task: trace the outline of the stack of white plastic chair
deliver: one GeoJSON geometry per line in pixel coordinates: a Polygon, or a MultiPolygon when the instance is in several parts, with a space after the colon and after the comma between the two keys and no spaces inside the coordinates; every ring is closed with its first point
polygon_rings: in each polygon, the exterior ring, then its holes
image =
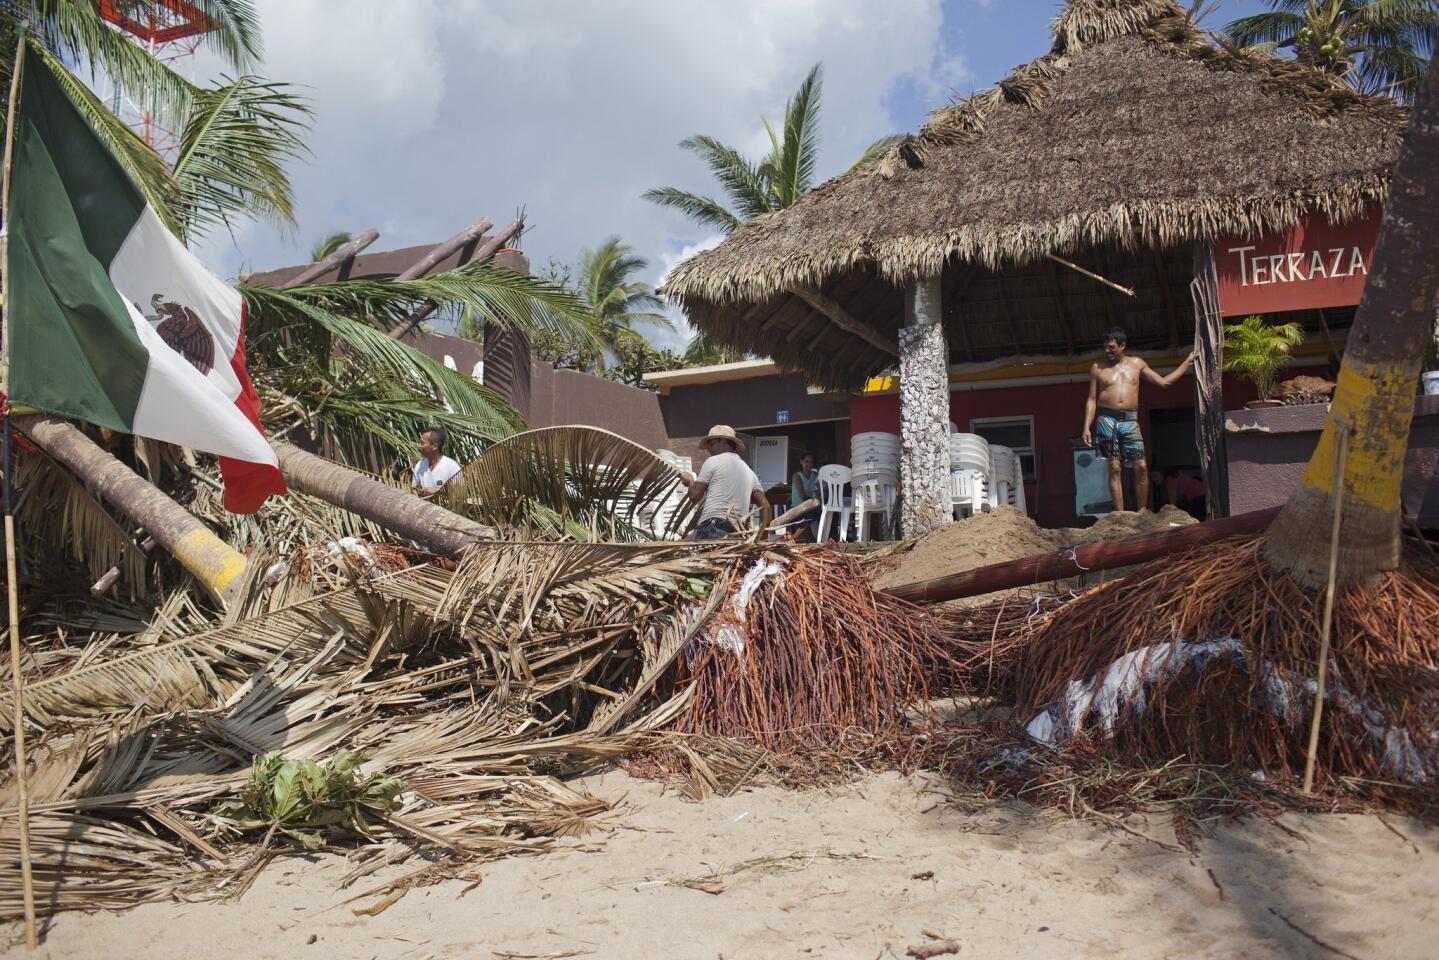
{"type": "Polygon", "coordinates": [[[828,539],[833,518],[839,517],[839,541],[846,542],[853,508],[853,498],[845,493],[845,489],[852,481],[852,472],[850,468],[836,464],[828,464],[819,468],[817,482],[821,506],[821,514],[818,525],[817,540],[822,543],[828,539]]]}
{"type": "Polygon", "coordinates": [[[900,471],[900,439],[896,434],[881,432],[868,432],[855,435],[851,443],[852,485],[854,496],[854,511],[857,519],[858,541],[869,540],[873,513],[887,516],[891,513],[898,494],[900,471]]]}
{"type": "Polygon", "coordinates": [[[956,517],[970,515],[989,506],[989,491],[993,485],[994,470],[988,441],[979,435],[966,433],[954,433],[948,437],[949,451],[952,507],[956,517]]]}
{"type": "Polygon", "coordinates": [[[1008,505],[1013,506],[1022,512],[1027,512],[1023,475],[1022,462],[1010,447],[999,445],[990,445],[990,452],[993,471],[989,500],[990,506],[1008,505]]]}

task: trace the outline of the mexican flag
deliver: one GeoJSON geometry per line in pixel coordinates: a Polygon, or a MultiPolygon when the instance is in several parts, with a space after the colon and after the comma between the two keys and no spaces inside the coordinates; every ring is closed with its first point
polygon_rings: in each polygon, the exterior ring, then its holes
{"type": "Polygon", "coordinates": [[[287,490],[275,456],[259,425],[259,399],[246,371],[244,351],[245,304],[237,291],[210,273],[165,226],[120,165],[91,130],[45,63],[26,45],[15,129],[10,192],[11,209],[7,211],[9,292],[5,321],[10,327],[10,401],[128,433],[186,446],[218,456],[225,485],[224,506],[235,513],[253,513],[269,495],[287,490]]]}

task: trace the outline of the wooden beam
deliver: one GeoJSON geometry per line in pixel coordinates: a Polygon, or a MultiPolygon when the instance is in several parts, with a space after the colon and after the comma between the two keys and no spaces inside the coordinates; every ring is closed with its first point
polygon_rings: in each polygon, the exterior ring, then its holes
{"type": "Polygon", "coordinates": [[[1052,292],[1057,316],[1064,332],[1067,356],[1075,356],[1074,335],[1071,322],[1064,304],[1057,265],[1051,261],[1049,265],[1052,292]]]}
{"type": "Polygon", "coordinates": [[[1179,328],[1177,312],[1173,298],[1168,274],[1161,250],[1155,249],[1152,254],[1160,282],[1160,287],[1167,314],[1169,333],[1169,345],[1171,349],[1177,347],[1179,342],[1179,328]]]}
{"type": "MultiPolygon", "coordinates": [[[[1110,280],[1101,275],[1088,270],[1068,260],[1048,253],[1047,257],[1051,260],[1099,282],[1115,290],[1132,297],[1136,296],[1134,290],[1110,280]]],[[[1102,262],[1104,260],[1102,250],[1099,254],[1102,262]]]]}
{"type": "Polygon", "coordinates": [[[1010,305],[1003,287],[1002,272],[995,274],[996,288],[1003,316],[1011,337],[1011,340],[1017,355],[1022,355],[1024,351],[1015,324],[1010,305]]]}
{"type": "Polygon", "coordinates": [[[283,284],[281,288],[290,288],[300,286],[312,281],[355,256],[374,242],[380,235],[378,230],[372,228],[338,248],[327,256],[306,269],[289,281],[283,284]]]}
{"type": "Polygon", "coordinates": [[[486,217],[468,227],[448,240],[434,247],[423,257],[394,278],[397,282],[420,278],[430,272],[438,263],[464,246],[476,240],[493,226],[493,222],[486,217]]]}
{"type": "MultiPolygon", "coordinates": [[[[478,248],[470,258],[470,262],[481,262],[493,256],[503,244],[523,229],[524,219],[520,216],[503,230],[493,236],[478,248]]],[[[438,308],[438,304],[432,301],[418,309],[408,318],[388,334],[393,338],[401,339],[407,336],[424,320],[434,313],[438,308]]]]}
{"type": "Polygon", "coordinates": [[[867,341],[879,349],[895,357],[900,356],[897,342],[886,337],[871,325],[853,317],[840,304],[819,291],[795,285],[787,288],[788,292],[804,301],[826,318],[835,326],[867,341]]]}

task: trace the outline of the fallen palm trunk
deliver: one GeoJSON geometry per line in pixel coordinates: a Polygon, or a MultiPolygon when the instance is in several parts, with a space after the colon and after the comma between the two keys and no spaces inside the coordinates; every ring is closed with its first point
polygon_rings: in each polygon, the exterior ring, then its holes
{"type": "Polygon", "coordinates": [[[189,512],[93,442],[74,426],[60,419],[42,415],[15,416],[13,423],[56,461],[66,467],[92,491],[145,530],[219,600],[226,601],[245,570],[247,560],[189,512]]]}
{"type": "Polygon", "coordinates": [[[281,441],[272,441],[285,479],[291,488],[352,512],[400,536],[420,544],[444,556],[458,558],[476,542],[496,539],[496,530],[461,516],[409,492],[396,489],[362,474],[281,441]]]}
{"type": "Polygon", "coordinates": [[[1065,579],[1086,573],[1143,563],[1228,537],[1262,532],[1279,512],[1279,507],[1191,525],[1170,531],[1111,543],[1100,542],[1078,546],[1064,551],[995,564],[931,580],[898,586],[885,591],[892,596],[915,603],[938,603],[1012,588],[1065,579]]]}

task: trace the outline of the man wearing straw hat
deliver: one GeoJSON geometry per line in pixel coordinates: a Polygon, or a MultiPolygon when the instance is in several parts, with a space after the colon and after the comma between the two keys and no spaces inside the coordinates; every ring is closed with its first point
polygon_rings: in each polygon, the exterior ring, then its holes
{"type": "Polygon", "coordinates": [[[771,518],[771,510],[756,474],[738,454],[744,446],[731,427],[717,424],[699,444],[708,454],[697,476],[681,475],[692,501],[702,504],[698,523],[693,532],[694,539],[720,538],[737,531],[739,521],[749,513],[751,505],[760,507],[762,524],[767,526],[771,518]]]}

